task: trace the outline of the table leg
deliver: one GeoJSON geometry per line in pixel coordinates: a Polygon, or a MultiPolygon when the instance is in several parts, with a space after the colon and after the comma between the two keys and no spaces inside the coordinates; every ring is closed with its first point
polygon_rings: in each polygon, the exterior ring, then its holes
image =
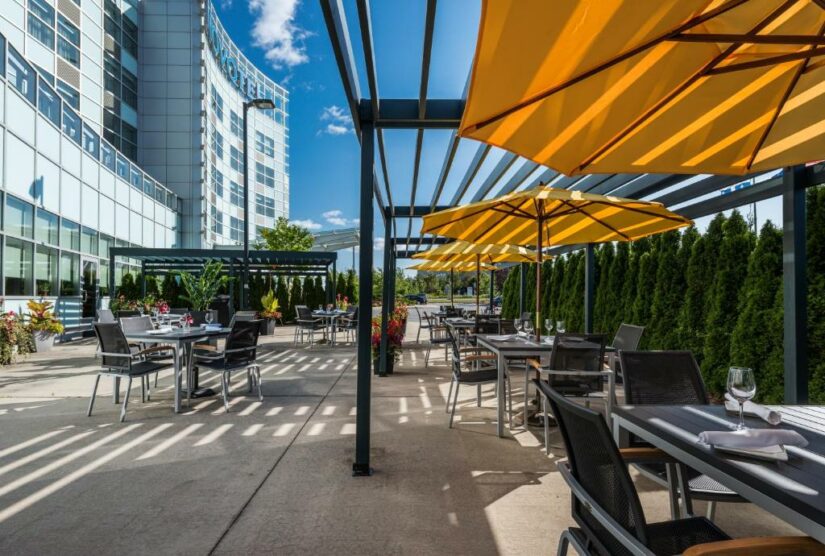
{"type": "Polygon", "coordinates": [[[669,503],[671,514],[671,519],[675,520],[679,519],[680,515],[679,500],[678,493],[676,464],[672,463],[666,463],[666,478],[668,486],[669,496],[669,503]]]}
{"type": "Polygon", "coordinates": [[[181,409],[181,385],[182,375],[181,363],[182,353],[181,355],[182,347],[181,342],[177,341],[174,346],[174,363],[173,367],[174,371],[174,412],[179,413],[181,409]]]}
{"type": "Polygon", "coordinates": [[[504,383],[505,361],[501,352],[497,352],[497,434],[500,438],[504,436],[504,406],[505,402],[504,383]]]}
{"type": "Polygon", "coordinates": [[[113,403],[118,405],[119,401],[120,381],[120,377],[115,376],[113,379],[113,403]]]}

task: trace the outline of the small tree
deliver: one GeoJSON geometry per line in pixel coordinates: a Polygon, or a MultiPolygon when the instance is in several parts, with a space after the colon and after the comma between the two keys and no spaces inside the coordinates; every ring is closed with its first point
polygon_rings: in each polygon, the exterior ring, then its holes
{"type": "Polygon", "coordinates": [[[202,271],[198,276],[185,272],[180,273],[181,281],[186,294],[183,298],[189,303],[190,308],[196,311],[203,311],[208,309],[209,305],[214,299],[223,284],[228,280],[227,276],[222,275],[223,265],[220,261],[211,260],[205,264],[202,271]]]}
{"type": "Polygon", "coordinates": [[[314,238],[309,230],[296,224],[290,224],[287,218],[283,217],[278,217],[274,228],[267,228],[260,230],[261,241],[259,241],[257,247],[263,249],[278,251],[310,251],[314,242],[314,238]]]}
{"type": "Polygon", "coordinates": [[[607,292],[605,296],[605,317],[603,332],[610,334],[614,334],[624,319],[623,309],[624,305],[622,295],[628,267],[630,250],[630,245],[626,242],[619,242],[616,248],[616,252],[608,269],[607,292]]]}
{"type": "Polygon", "coordinates": [[[275,292],[276,299],[278,300],[279,307],[284,319],[288,320],[292,319],[293,315],[292,313],[285,313],[289,308],[289,294],[284,276],[279,276],[276,283],[275,292]]]}
{"type": "Polygon", "coordinates": [[[518,315],[518,281],[520,278],[520,266],[513,266],[509,271],[504,283],[502,295],[502,319],[515,319],[518,315]]]}
{"type": "Polygon", "coordinates": [[[304,304],[302,296],[301,282],[299,277],[291,277],[291,283],[287,318],[291,319],[296,318],[296,306],[304,304]]]}
{"type": "Polygon", "coordinates": [[[601,246],[596,257],[596,289],[594,303],[594,314],[593,316],[594,332],[606,333],[610,333],[610,291],[609,287],[610,271],[615,255],[614,248],[610,242],[601,246]]]}
{"type": "Polygon", "coordinates": [[[684,280],[683,265],[679,257],[680,235],[679,231],[670,231],[660,236],[658,254],[658,262],[651,308],[651,332],[648,346],[654,349],[676,349],[680,341],[677,331],[679,310],[684,299],[684,280]]]}
{"type": "Polygon", "coordinates": [[[357,303],[358,299],[358,281],[357,276],[354,269],[350,269],[347,274],[346,286],[345,291],[351,303],[357,303]]]}

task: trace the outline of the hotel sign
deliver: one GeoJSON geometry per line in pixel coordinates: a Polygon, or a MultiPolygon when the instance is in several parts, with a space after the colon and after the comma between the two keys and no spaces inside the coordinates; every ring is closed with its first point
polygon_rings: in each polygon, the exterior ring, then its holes
{"type": "Polygon", "coordinates": [[[265,98],[263,85],[241,68],[237,60],[225,42],[215,20],[214,8],[210,7],[207,28],[207,37],[211,52],[226,78],[246,97],[250,99],[257,98],[265,98]]]}

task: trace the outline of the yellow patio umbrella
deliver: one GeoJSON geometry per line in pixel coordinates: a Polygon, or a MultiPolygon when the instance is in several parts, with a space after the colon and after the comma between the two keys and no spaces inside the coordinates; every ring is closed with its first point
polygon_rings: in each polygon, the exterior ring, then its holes
{"type": "MultiPolygon", "coordinates": [[[[425,259],[437,261],[445,261],[456,262],[467,261],[476,263],[476,296],[477,314],[480,310],[480,275],[482,263],[511,262],[535,262],[538,258],[538,254],[522,246],[502,244],[475,244],[458,240],[453,242],[437,246],[428,250],[413,255],[413,259],[425,259]]],[[[493,301],[491,297],[491,310],[493,301]]]]}
{"type": "Polygon", "coordinates": [[[638,173],[642,172],[740,174],[820,160],[825,152],[825,2],[818,0],[484,0],[468,98],[459,134],[498,146],[569,175],[584,173],[638,173]]]}
{"type": "MultiPolygon", "coordinates": [[[[497,267],[491,264],[479,261],[454,259],[452,260],[433,260],[413,265],[408,269],[417,270],[439,272],[450,271],[450,291],[451,305],[453,305],[452,299],[453,295],[453,272],[476,272],[476,289],[477,313],[479,309],[479,293],[480,273],[482,270],[489,271],[497,270],[497,267]]],[[[423,254],[428,252],[423,252],[417,255],[423,254]]]]}
{"type": "Polygon", "coordinates": [[[670,211],[659,203],[539,186],[529,190],[515,192],[500,197],[426,215],[423,220],[422,232],[436,234],[479,244],[510,244],[535,246],[537,254],[536,307],[536,331],[540,330],[540,301],[542,249],[550,246],[618,241],[629,241],[691,225],[691,220],[670,211]]]}

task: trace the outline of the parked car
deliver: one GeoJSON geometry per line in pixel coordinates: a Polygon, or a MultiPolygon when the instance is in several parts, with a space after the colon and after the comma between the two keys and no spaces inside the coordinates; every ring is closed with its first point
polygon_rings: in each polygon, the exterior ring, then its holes
{"type": "Polygon", "coordinates": [[[502,297],[500,296],[495,296],[493,299],[493,303],[494,307],[500,307],[502,303],[502,297]]]}
{"type": "Polygon", "coordinates": [[[427,299],[426,294],[421,293],[419,294],[408,294],[404,296],[406,300],[410,303],[415,304],[427,304],[427,299]]]}

